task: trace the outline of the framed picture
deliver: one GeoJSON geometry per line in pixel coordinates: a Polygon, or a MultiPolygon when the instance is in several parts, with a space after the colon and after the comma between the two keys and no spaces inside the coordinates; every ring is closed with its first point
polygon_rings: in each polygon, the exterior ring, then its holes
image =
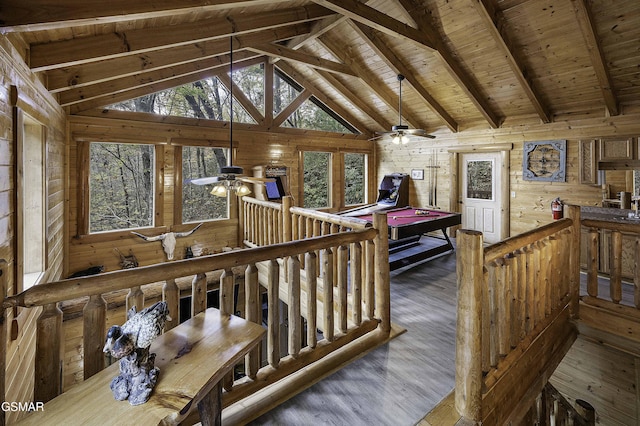
{"type": "Polygon", "coordinates": [[[411,172],[411,178],[414,180],[424,180],[424,170],[422,169],[412,169],[411,172]]]}
{"type": "Polygon", "coordinates": [[[530,181],[566,182],[566,140],[549,140],[547,141],[524,142],[523,149],[523,179],[530,181]]]}

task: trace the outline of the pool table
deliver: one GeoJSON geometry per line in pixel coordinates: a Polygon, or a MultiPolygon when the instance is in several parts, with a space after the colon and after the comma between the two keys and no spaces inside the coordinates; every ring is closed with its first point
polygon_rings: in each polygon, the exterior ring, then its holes
{"type": "MultiPolygon", "coordinates": [[[[446,228],[461,224],[461,214],[434,209],[428,209],[412,207],[404,207],[379,211],[387,213],[387,220],[389,233],[390,263],[390,269],[393,270],[454,250],[453,246],[446,232],[446,228]],[[444,241],[434,246],[428,243],[423,244],[419,241],[423,237],[444,241]],[[443,237],[430,234],[425,234],[441,230],[443,237]],[[408,250],[418,246],[419,250],[408,250]]],[[[373,220],[373,214],[365,214],[355,217],[369,221],[373,220]]]]}

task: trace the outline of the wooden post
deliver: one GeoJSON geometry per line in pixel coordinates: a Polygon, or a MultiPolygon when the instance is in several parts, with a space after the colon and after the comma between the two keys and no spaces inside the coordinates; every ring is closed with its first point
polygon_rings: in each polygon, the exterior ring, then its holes
{"type": "Polygon", "coordinates": [[[387,215],[386,213],[375,212],[373,216],[373,226],[378,232],[374,241],[375,247],[375,256],[374,260],[375,266],[375,284],[376,314],[380,320],[380,327],[382,331],[389,333],[391,329],[390,308],[390,284],[389,253],[387,215]]]}
{"type": "Polygon", "coordinates": [[[579,317],[579,304],[580,282],[580,254],[581,250],[580,246],[581,236],[581,222],[580,207],[576,205],[566,205],[567,215],[573,221],[571,238],[569,252],[569,280],[570,308],[571,315],[574,319],[579,317]]]}
{"type": "Polygon", "coordinates": [[[323,304],[323,333],[324,339],[331,343],[334,339],[334,332],[333,285],[333,251],[329,248],[322,251],[323,304]]]}
{"type": "Polygon", "coordinates": [[[315,348],[317,343],[317,336],[316,332],[317,328],[317,284],[318,278],[316,270],[317,266],[316,254],[313,252],[306,252],[306,262],[307,267],[306,271],[307,295],[307,345],[311,348],[315,348]]]}
{"type": "Polygon", "coordinates": [[[483,242],[482,233],[469,230],[458,230],[457,235],[457,276],[458,296],[456,342],[456,357],[455,406],[460,415],[474,422],[480,422],[482,418],[481,408],[482,398],[482,367],[480,355],[482,346],[481,337],[482,300],[483,276],[483,242]]]}
{"type": "Polygon", "coordinates": [[[131,307],[136,306],[137,311],[141,311],[144,307],[144,294],[141,289],[141,286],[137,286],[130,288],[129,292],[126,298],[126,311],[128,312],[131,307]]]}
{"type": "Polygon", "coordinates": [[[348,298],[347,292],[348,282],[347,284],[348,276],[348,246],[342,245],[337,248],[337,282],[338,298],[337,302],[338,320],[338,328],[342,334],[347,332],[347,310],[348,298]]]}
{"type": "Polygon", "coordinates": [[[635,237],[635,250],[634,279],[634,301],[636,308],[640,308],[640,236],[635,237]]]}
{"type": "Polygon", "coordinates": [[[620,303],[622,296],[622,233],[617,230],[612,230],[611,235],[611,245],[610,266],[611,270],[610,275],[610,294],[611,300],[615,303],[620,303]]]}
{"type": "MultiPolygon", "coordinates": [[[[258,270],[254,262],[246,266],[245,273],[245,319],[257,324],[261,324],[262,314],[261,316],[260,285],[258,279],[258,270]]],[[[250,379],[255,379],[260,366],[261,344],[259,344],[245,356],[245,373],[250,379]]]]}
{"type": "Polygon", "coordinates": [[[207,307],[207,283],[206,274],[200,273],[194,276],[192,280],[192,288],[191,311],[191,315],[192,317],[196,315],[201,312],[205,311],[207,307]]]}
{"type": "Polygon", "coordinates": [[[43,311],[37,320],[36,329],[35,389],[34,392],[34,401],[42,402],[46,402],[57,396],[62,392],[61,374],[61,345],[63,341],[62,322],[63,315],[62,311],[58,308],[57,303],[51,303],[44,306],[43,311]]]}
{"type": "Polygon", "coordinates": [[[598,271],[599,267],[598,263],[599,239],[600,234],[597,228],[589,228],[589,244],[587,248],[587,292],[590,297],[598,297],[598,271]]]}
{"type": "Polygon", "coordinates": [[[243,197],[238,197],[237,201],[238,203],[238,227],[237,238],[238,242],[237,246],[243,246],[243,242],[245,237],[245,231],[247,224],[246,225],[245,208],[245,203],[243,197]]]}
{"type": "Polygon", "coordinates": [[[279,306],[279,265],[277,261],[272,259],[268,263],[268,274],[267,278],[268,282],[267,289],[268,294],[267,341],[267,357],[270,367],[277,368],[280,362],[280,354],[279,323],[280,319],[279,306]]]}
{"type": "Polygon", "coordinates": [[[358,242],[356,243],[352,243],[350,252],[351,278],[352,320],[358,327],[362,321],[362,274],[363,270],[362,265],[362,245],[358,242]]]}
{"type": "Polygon", "coordinates": [[[220,278],[220,288],[219,292],[220,298],[220,313],[223,315],[232,315],[234,312],[234,277],[233,273],[231,269],[225,269],[222,274],[220,278]]]}
{"type": "MultiPolygon", "coordinates": [[[[6,392],[5,385],[7,356],[7,309],[1,307],[2,311],[0,317],[0,401],[6,401],[6,392]]],[[[3,302],[7,295],[8,281],[8,265],[5,259],[0,259],[0,296],[3,302]]],[[[6,415],[4,410],[0,410],[0,426],[4,426],[6,423],[6,415]]]]}
{"type": "Polygon", "coordinates": [[[91,295],[88,302],[83,309],[83,318],[84,324],[83,329],[84,379],[87,379],[105,368],[103,348],[105,340],[106,320],[106,309],[107,305],[105,300],[101,294],[96,295],[91,295]]]}
{"type": "Polygon", "coordinates": [[[163,292],[163,299],[167,304],[167,305],[171,319],[170,321],[166,320],[164,329],[167,331],[173,328],[179,324],[180,315],[179,306],[179,290],[174,278],[165,281],[162,292],[163,292]]]}
{"type": "Polygon", "coordinates": [[[288,283],[289,287],[288,296],[288,330],[289,334],[288,343],[288,351],[290,356],[297,357],[301,349],[302,332],[301,321],[301,308],[300,304],[301,300],[300,265],[299,259],[295,256],[290,256],[288,262],[288,283]]]}

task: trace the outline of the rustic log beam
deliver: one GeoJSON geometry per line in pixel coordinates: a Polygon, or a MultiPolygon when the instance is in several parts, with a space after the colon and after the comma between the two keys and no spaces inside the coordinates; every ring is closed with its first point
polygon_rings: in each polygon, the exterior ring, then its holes
{"type": "Polygon", "coordinates": [[[315,348],[317,344],[317,305],[318,301],[317,297],[318,275],[318,256],[313,252],[306,253],[306,258],[305,262],[307,266],[306,271],[306,291],[307,297],[306,301],[307,315],[307,346],[310,348],[315,348]]]}
{"type": "Polygon", "coordinates": [[[322,330],[325,341],[332,342],[334,339],[334,326],[335,322],[334,317],[334,311],[333,307],[334,301],[333,285],[334,281],[334,258],[332,249],[329,248],[322,251],[322,267],[323,297],[323,319],[322,330]]]}
{"type": "Polygon", "coordinates": [[[375,212],[373,215],[373,227],[377,232],[374,242],[375,252],[374,264],[375,274],[374,287],[375,285],[375,311],[376,317],[380,319],[380,330],[388,334],[391,330],[390,272],[388,258],[389,247],[388,236],[387,213],[375,212]]]}
{"type": "Polygon", "coordinates": [[[348,306],[347,300],[348,292],[348,246],[343,245],[338,247],[337,252],[337,278],[336,282],[337,292],[337,304],[336,308],[338,317],[337,322],[339,333],[346,333],[348,316],[347,318],[348,306]]]}
{"type": "Polygon", "coordinates": [[[289,297],[287,301],[288,309],[288,354],[296,358],[301,351],[302,331],[301,297],[300,260],[295,256],[288,257],[288,276],[287,283],[289,287],[288,292],[289,297]]]}
{"type": "Polygon", "coordinates": [[[162,292],[162,296],[167,305],[171,319],[166,319],[164,329],[167,331],[177,326],[180,322],[180,309],[179,305],[180,291],[177,285],[176,280],[171,278],[166,280],[163,285],[162,292]]]}
{"type": "Polygon", "coordinates": [[[280,361],[280,329],[279,325],[280,321],[279,279],[279,265],[277,261],[272,259],[268,263],[267,290],[268,297],[267,326],[267,358],[269,365],[273,368],[278,368],[280,361]]]}
{"type": "Polygon", "coordinates": [[[153,27],[116,33],[99,35],[39,44],[35,43],[30,46],[30,57],[29,61],[32,71],[36,72],[112,58],[134,55],[158,49],[188,45],[202,41],[242,34],[324,18],[335,13],[325,8],[313,4],[311,5],[250,15],[240,14],[231,14],[225,17],[176,25],[169,31],[164,27],[153,27]]]}
{"type": "MultiPolygon", "coordinates": [[[[262,324],[262,305],[260,295],[260,284],[258,278],[258,270],[255,264],[251,262],[247,267],[245,271],[245,320],[258,324],[262,324]]],[[[255,378],[261,366],[261,343],[245,356],[245,373],[251,380],[255,378]]]]}
{"type": "Polygon", "coordinates": [[[91,295],[88,302],[85,306],[83,312],[83,339],[84,369],[84,378],[85,380],[104,369],[105,366],[103,349],[105,340],[106,320],[106,311],[107,305],[105,300],[101,294],[91,295]]]}
{"type": "Polygon", "coordinates": [[[334,73],[343,74],[354,76],[355,74],[351,68],[342,63],[337,62],[325,59],[288,48],[287,47],[270,43],[261,43],[246,48],[255,52],[261,53],[270,57],[275,57],[310,66],[310,67],[334,73]]]}
{"type": "Polygon", "coordinates": [[[145,19],[171,16],[196,12],[222,10],[282,2],[285,0],[187,0],[183,1],[165,0],[160,1],[152,0],[141,0],[134,2],[126,0],[117,0],[106,2],[92,2],[88,7],[78,7],[76,0],[56,0],[55,4],[47,0],[33,0],[28,3],[18,0],[5,0],[3,4],[2,22],[0,26],[0,31],[4,33],[10,32],[37,31],[66,28],[83,25],[123,22],[139,19],[145,19]]]}

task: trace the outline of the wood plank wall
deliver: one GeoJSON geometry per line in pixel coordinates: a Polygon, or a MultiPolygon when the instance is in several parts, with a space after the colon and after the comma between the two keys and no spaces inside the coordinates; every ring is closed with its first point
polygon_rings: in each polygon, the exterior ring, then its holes
{"type": "MultiPolygon", "coordinates": [[[[66,117],[64,112],[29,70],[22,59],[23,53],[15,50],[6,37],[0,37],[0,258],[6,259],[9,264],[9,290],[11,294],[16,281],[14,274],[16,264],[15,243],[16,231],[15,226],[16,214],[14,200],[16,184],[14,176],[16,154],[14,144],[13,110],[11,96],[12,89],[17,95],[17,104],[23,111],[41,124],[45,128],[47,165],[46,176],[48,182],[46,221],[48,253],[45,279],[55,280],[60,278],[62,272],[64,237],[64,205],[65,181],[64,166],[66,131],[66,117]]],[[[8,334],[7,352],[6,402],[27,402],[32,400],[34,383],[33,366],[35,351],[35,322],[39,309],[21,311],[16,318],[14,311],[10,313],[11,326],[18,326],[15,340],[8,334]]],[[[6,420],[9,425],[17,418],[18,412],[7,412],[6,420]]]]}
{"type": "MultiPolygon", "coordinates": [[[[601,204],[602,195],[600,186],[579,184],[579,140],[611,136],[640,136],[640,107],[629,107],[624,116],[601,118],[569,118],[545,125],[534,121],[516,126],[503,125],[501,129],[488,129],[478,126],[463,130],[456,134],[448,132],[435,132],[436,138],[415,140],[406,145],[394,145],[387,140],[378,140],[378,176],[390,173],[410,173],[413,168],[425,170],[425,180],[412,180],[410,186],[410,204],[425,207],[428,203],[429,185],[428,172],[432,157],[437,156],[437,203],[443,210],[454,209],[458,201],[451,199],[451,174],[456,172],[450,168],[450,150],[460,150],[468,147],[469,151],[511,143],[509,181],[510,204],[509,221],[511,235],[515,235],[553,221],[550,206],[552,200],[559,196],[565,203],[596,206],[601,204]],[[522,180],[522,149],[524,141],[567,139],[567,182],[532,182],[522,180]]],[[[612,183],[612,192],[626,190],[626,173],[622,171],[607,171],[607,182],[612,183]]]]}
{"type": "MultiPolygon", "coordinates": [[[[137,140],[162,144],[164,184],[160,220],[155,229],[143,233],[154,235],[173,229],[180,231],[191,229],[194,225],[173,225],[179,221],[174,218],[174,182],[175,168],[173,162],[175,147],[174,142],[213,140],[228,145],[228,129],[211,127],[201,120],[164,118],[162,123],[146,114],[122,114],[115,111],[103,114],[120,118],[109,118],[90,116],[70,116],[69,159],[67,165],[69,170],[68,243],[65,270],[71,273],[97,264],[104,265],[106,271],[120,269],[118,256],[115,249],[125,254],[132,250],[141,266],[164,261],[165,257],[160,242],[146,242],[128,232],[108,235],[82,236],[78,239],[78,180],[79,172],[77,168],[78,141],[128,141],[137,140]],[[127,121],[121,117],[134,117],[127,121]]],[[[363,138],[332,136],[311,136],[300,133],[296,134],[243,131],[234,126],[234,147],[238,147],[233,162],[244,168],[245,173],[251,175],[253,166],[271,164],[282,164],[289,167],[290,190],[295,200],[299,199],[300,179],[299,152],[311,148],[338,153],[351,150],[367,153],[373,160],[375,145],[363,138]]],[[[189,237],[178,239],[175,254],[176,259],[183,258],[185,247],[190,244],[197,256],[203,248],[216,252],[227,246],[238,247],[237,230],[237,217],[229,220],[205,222],[204,226],[189,237]]],[[[339,176],[341,172],[336,161],[331,175],[339,176]]],[[[335,193],[340,187],[339,182],[335,182],[335,193]]],[[[376,187],[372,187],[371,198],[376,191],[376,187]]]]}

